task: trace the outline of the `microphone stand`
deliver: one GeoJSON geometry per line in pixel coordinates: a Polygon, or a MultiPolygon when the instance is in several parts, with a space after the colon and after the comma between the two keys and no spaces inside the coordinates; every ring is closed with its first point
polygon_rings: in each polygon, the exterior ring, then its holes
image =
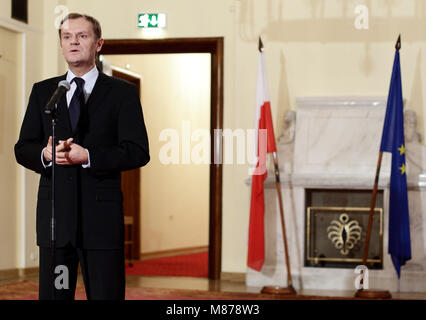
{"type": "Polygon", "coordinates": [[[51,198],[51,218],[50,222],[51,244],[51,281],[52,299],[55,300],[55,264],[56,256],[55,258],[56,240],[56,231],[55,208],[55,191],[56,183],[55,179],[56,157],[56,138],[55,129],[57,121],[57,114],[58,102],[60,98],[63,94],[70,89],[70,84],[65,80],[59,81],[58,87],[48,102],[45,108],[44,112],[51,116],[52,132],[52,157],[51,198]]]}
{"type": "Polygon", "coordinates": [[[55,178],[56,156],[56,140],[55,131],[57,119],[56,113],[57,111],[57,103],[55,103],[55,107],[50,110],[50,114],[52,118],[51,125],[52,123],[52,172],[51,183],[52,181],[51,190],[52,188],[51,195],[51,219],[50,223],[51,239],[51,280],[52,300],[56,299],[55,298],[55,261],[56,233],[55,226],[56,228],[55,211],[55,178]]]}

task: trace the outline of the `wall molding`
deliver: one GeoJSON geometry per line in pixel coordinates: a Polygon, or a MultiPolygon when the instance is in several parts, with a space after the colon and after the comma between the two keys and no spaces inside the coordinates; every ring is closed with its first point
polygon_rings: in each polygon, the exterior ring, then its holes
{"type": "Polygon", "coordinates": [[[3,280],[14,280],[25,277],[30,276],[34,276],[38,275],[39,271],[39,267],[33,267],[31,268],[19,268],[3,270],[0,270],[0,281],[3,280]]]}
{"type": "Polygon", "coordinates": [[[195,253],[204,252],[209,250],[209,246],[195,246],[197,247],[192,247],[175,249],[159,251],[152,252],[146,253],[140,253],[141,261],[145,260],[158,258],[167,257],[178,255],[190,254],[195,253]]]}
{"type": "Polygon", "coordinates": [[[228,272],[221,272],[221,280],[237,282],[241,282],[245,283],[246,277],[246,273],[228,272]]]}
{"type": "Polygon", "coordinates": [[[44,30],[30,26],[28,24],[9,18],[3,17],[5,16],[0,16],[0,26],[10,29],[17,32],[33,32],[35,33],[44,34],[44,30]]]}

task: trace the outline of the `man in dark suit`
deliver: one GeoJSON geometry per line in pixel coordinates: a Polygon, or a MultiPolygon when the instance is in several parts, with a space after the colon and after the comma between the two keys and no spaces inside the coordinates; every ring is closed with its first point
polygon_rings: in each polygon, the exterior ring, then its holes
{"type": "Polygon", "coordinates": [[[15,155],[18,163],[40,174],[37,208],[37,244],[40,248],[40,278],[39,299],[74,299],[78,265],[80,263],[88,299],[124,299],[125,289],[124,250],[124,227],[122,206],[121,171],[137,168],[145,165],[149,160],[148,140],[138,93],[134,85],[105,75],[95,67],[95,57],[102,47],[101,29],[97,20],[89,16],[70,13],[61,23],[59,34],[62,53],[69,67],[68,72],[62,76],[48,79],[34,84],[18,141],[15,146],[15,155]],[[50,240],[52,147],[51,132],[51,116],[44,113],[45,106],[61,80],[69,81],[71,88],[58,104],[56,134],[57,143],[56,150],[55,187],[56,246],[54,266],[67,266],[69,273],[69,289],[56,289],[52,298],[51,253],[50,240]]]}

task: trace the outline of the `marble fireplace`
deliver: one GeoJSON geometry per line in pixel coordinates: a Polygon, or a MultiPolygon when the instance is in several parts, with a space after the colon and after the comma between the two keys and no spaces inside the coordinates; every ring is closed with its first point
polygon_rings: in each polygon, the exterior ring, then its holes
{"type": "MultiPolygon", "coordinates": [[[[312,207],[311,199],[313,190],[319,197],[318,203],[322,203],[321,194],[324,194],[339,207],[341,203],[357,207],[356,201],[347,196],[343,202],[337,202],[335,194],[364,194],[362,203],[369,207],[369,195],[373,185],[386,106],[386,98],[368,97],[311,97],[296,99],[297,111],[290,111],[286,114],[283,135],[278,138],[278,152],[285,221],[293,281],[293,286],[297,289],[355,290],[355,279],[357,275],[353,270],[358,263],[359,254],[352,254],[352,264],[338,263],[319,263],[317,259],[311,259],[315,252],[309,249],[312,244],[307,231],[307,225],[310,220],[308,212],[312,207]]],[[[420,142],[420,136],[416,131],[416,115],[411,111],[405,111],[407,173],[412,259],[402,268],[399,291],[426,292],[426,148],[420,142]]],[[[260,273],[248,268],[246,276],[247,286],[286,285],[286,269],[278,203],[274,176],[272,171],[265,182],[265,232],[266,254],[264,266],[260,273]]],[[[374,239],[377,253],[375,257],[382,259],[369,270],[369,288],[387,289],[394,292],[398,290],[398,280],[388,253],[388,210],[389,196],[390,154],[384,152],[380,175],[379,184],[380,200],[375,204],[382,209],[382,225],[377,227],[375,233],[382,232],[374,239]]],[[[339,255],[337,251],[333,253],[330,236],[315,234],[318,243],[329,245],[328,252],[339,255]]],[[[366,228],[365,220],[359,218],[361,225],[358,242],[364,240],[366,228]]],[[[334,219],[342,218],[341,211],[334,219]]]]}

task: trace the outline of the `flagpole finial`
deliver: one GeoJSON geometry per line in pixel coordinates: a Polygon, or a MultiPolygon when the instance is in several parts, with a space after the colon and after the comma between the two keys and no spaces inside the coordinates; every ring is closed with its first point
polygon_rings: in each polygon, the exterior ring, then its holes
{"type": "Polygon", "coordinates": [[[258,45],[259,52],[263,52],[264,47],[260,36],[259,37],[259,47],[258,45]]]}
{"type": "Polygon", "coordinates": [[[399,51],[401,47],[401,35],[399,34],[395,47],[396,50],[399,51]]]}

